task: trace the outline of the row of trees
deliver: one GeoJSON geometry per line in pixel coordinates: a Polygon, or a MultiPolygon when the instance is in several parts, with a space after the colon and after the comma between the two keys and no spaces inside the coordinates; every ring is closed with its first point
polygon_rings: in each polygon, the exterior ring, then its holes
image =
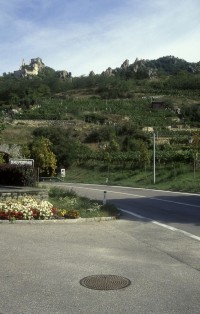
{"type": "MultiPolygon", "coordinates": [[[[81,165],[83,166],[95,164],[100,164],[116,166],[123,168],[129,168],[134,169],[138,168],[145,169],[153,164],[153,146],[152,137],[148,136],[141,132],[136,130],[132,135],[124,135],[116,137],[115,133],[108,133],[105,138],[99,138],[95,149],[86,143],[86,138],[81,141],[71,130],[62,130],[58,128],[39,128],[34,130],[34,140],[28,145],[28,149],[24,150],[26,157],[33,158],[36,166],[40,168],[42,175],[53,176],[60,171],[61,168],[68,168],[73,165],[81,165]]],[[[176,138],[171,143],[160,145],[156,145],[156,164],[162,164],[183,163],[187,164],[196,162],[199,158],[200,146],[200,134],[194,134],[192,138],[185,137],[183,141],[178,142],[176,138]]],[[[92,143],[96,142],[93,139],[92,143]]]]}
{"type": "MultiPolygon", "coordinates": [[[[85,166],[91,164],[103,164],[107,166],[111,165],[123,168],[140,168],[145,169],[153,164],[153,141],[152,134],[147,134],[139,129],[134,125],[128,123],[124,123],[116,127],[112,126],[94,127],[90,129],[82,130],[80,128],[76,130],[72,127],[65,129],[57,127],[44,127],[35,129],[33,133],[33,140],[22,148],[22,155],[27,158],[33,158],[35,161],[35,166],[40,168],[42,175],[53,176],[60,171],[61,168],[68,168],[73,165],[80,165],[85,166]]],[[[161,144],[156,140],[156,164],[185,163],[195,163],[199,160],[200,144],[200,133],[191,134],[186,132],[184,135],[177,134],[176,136],[168,131],[167,137],[169,142],[161,144]]],[[[0,163],[4,162],[2,153],[0,156],[0,163]]],[[[158,135],[162,137],[161,129],[158,135]]]]}

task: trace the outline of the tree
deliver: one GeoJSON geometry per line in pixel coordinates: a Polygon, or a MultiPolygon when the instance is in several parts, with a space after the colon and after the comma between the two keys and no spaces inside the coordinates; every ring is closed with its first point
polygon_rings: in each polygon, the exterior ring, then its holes
{"type": "Polygon", "coordinates": [[[40,168],[41,172],[45,175],[49,175],[51,176],[55,175],[55,171],[57,167],[56,164],[57,162],[55,154],[53,153],[51,149],[52,145],[49,139],[42,137],[40,138],[36,138],[34,142],[32,143],[31,148],[31,155],[35,162],[35,166],[40,168]]]}
{"type": "Polygon", "coordinates": [[[4,154],[0,152],[0,164],[4,164],[5,163],[4,154]]]}
{"type": "Polygon", "coordinates": [[[197,133],[195,133],[192,137],[192,143],[193,149],[197,152],[199,152],[200,150],[200,135],[197,133]]]}
{"type": "Polygon", "coordinates": [[[197,163],[200,150],[200,135],[197,133],[196,133],[192,136],[191,145],[192,143],[193,153],[194,169],[194,179],[196,175],[196,173],[197,163]]]}
{"type": "Polygon", "coordinates": [[[140,167],[144,167],[146,171],[146,167],[150,164],[150,156],[148,148],[148,144],[142,140],[140,139],[133,139],[132,144],[132,150],[138,152],[138,166],[140,167]]]}
{"type": "Polygon", "coordinates": [[[88,158],[86,157],[91,155],[91,151],[89,147],[83,144],[78,140],[77,140],[73,137],[72,130],[68,129],[67,130],[59,128],[53,127],[44,127],[42,128],[35,129],[33,133],[37,140],[37,138],[39,138],[44,137],[49,139],[49,140],[52,144],[52,150],[56,157],[57,161],[57,166],[63,168],[67,168],[74,164],[88,158]]]}
{"type": "Polygon", "coordinates": [[[25,144],[21,145],[21,147],[20,152],[22,157],[25,158],[30,158],[30,152],[29,145],[28,144],[25,144]]]}
{"type": "Polygon", "coordinates": [[[114,139],[113,139],[108,143],[108,147],[105,149],[109,152],[119,152],[120,150],[120,146],[118,142],[114,139]]]}
{"type": "Polygon", "coordinates": [[[111,141],[114,137],[115,139],[115,129],[111,126],[102,126],[104,127],[94,129],[86,136],[85,141],[87,143],[95,143],[107,141],[111,141]]]}
{"type": "Polygon", "coordinates": [[[0,113],[0,141],[1,139],[1,132],[5,129],[5,125],[3,121],[2,113],[0,113]]]}

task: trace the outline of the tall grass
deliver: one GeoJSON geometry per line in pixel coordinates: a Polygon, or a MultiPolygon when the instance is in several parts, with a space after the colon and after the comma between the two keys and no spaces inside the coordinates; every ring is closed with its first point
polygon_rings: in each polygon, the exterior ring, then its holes
{"type": "Polygon", "coordinates": [[[102,167],[86,168],[74,167],[67,170],[65,179],[67,182],[88,183],[94,184],[117,185],[135,187],[150,188],[167,190],[180,191],[200,193],[200,169],[196,169],[195,174],[192,165],[177,164],[179,163],[165,166],[157,165],[156,168],[155,185],[153,178],[153,169],[151,168],[147,169],[146,171],[139,169],[132,170],[128,169],[122,169],[118,167],[102,167]]]}

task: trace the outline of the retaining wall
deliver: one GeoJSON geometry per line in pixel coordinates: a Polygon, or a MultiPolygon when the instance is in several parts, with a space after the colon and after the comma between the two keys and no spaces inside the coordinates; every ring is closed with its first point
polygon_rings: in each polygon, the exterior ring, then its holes
{"type": "Polygon", "coordinates": [[[0,201],[4,201],[12,199],[19,200],[23,197],[28,195],[33,197],[38,200],[48,200],[48,190],[43,189],[23,188],[19,188],[9,187],[1,188],[0,186],[0,201]]]}

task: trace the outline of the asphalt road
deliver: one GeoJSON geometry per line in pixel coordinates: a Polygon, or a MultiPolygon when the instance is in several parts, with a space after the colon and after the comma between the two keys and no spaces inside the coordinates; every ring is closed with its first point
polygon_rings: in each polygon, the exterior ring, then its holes
{"type": "Polygon", "coordinates": [[[200,195],[196,194],[184,193],[146,189],[131,188],[127,187],[107,186],[92,185],[63,183],[58,183],[57,186],[71,188],[81,195],[96,199],[104,200],[104,191],[106,191],[106,200],[115,204],[117,207],[121,209],[124,216],[136,217],[141,219],[148,218],[152,221],[156,221],[172,228],[177,228],[186,232],[190,233],[195,236],[200,237],[200,195]]]}
{"type": "MultiPolygon", "coordinates": [[[[74,314],[78,313],[85,314],[125,314],[180,314],[198,314],[200,307],[200,240],[198,230],[199,219],[198,213],[198,196],[171,194],[147,190],[145,198],[142,190],[134,190],[115,187],[84,186],[79,185],[78,192],[85,196],[89,195],[93,198],[103,198],[103,191],[107,189],[107,199],[114,201],[130,213],[124,212],[122,218],[118,220],[99,222],[71,221],[66,223],[62,221],[57,223],[52,222],[11,224],[7,223],[0,224],[0,314],[74,314]],[[123,276],[131,280],[131,285],[123,289],[104,291],[89,289],[80,285],[80,280],[86,276],[101,275],[99,274],[123,276]],[[173,221],[162,216],[158,206],[165,208],[166,204],[172,208],[179,207],[175,214],[177,219],[181,204],[177,203],[190,204],[193,212],[188,223],[192,229],[184,233],[176,228],[172,229],[165,227],[180,223],[182,227],[187,226],[186,221],[173,221]],[[153,210],[154,204],[158,204],[151,219],[142,218],[153,210]],[[162,198],[161,203],[153,198],[162,198]],[[195,230],[196,238],[191,236],[195,230]],[[139,207],[143,199],[144,205],[139,207]],[[176,203],[170,202],[176,199],[176,203]]],[[[184,209],[184,217],[189,213],[184,209]]]]}

